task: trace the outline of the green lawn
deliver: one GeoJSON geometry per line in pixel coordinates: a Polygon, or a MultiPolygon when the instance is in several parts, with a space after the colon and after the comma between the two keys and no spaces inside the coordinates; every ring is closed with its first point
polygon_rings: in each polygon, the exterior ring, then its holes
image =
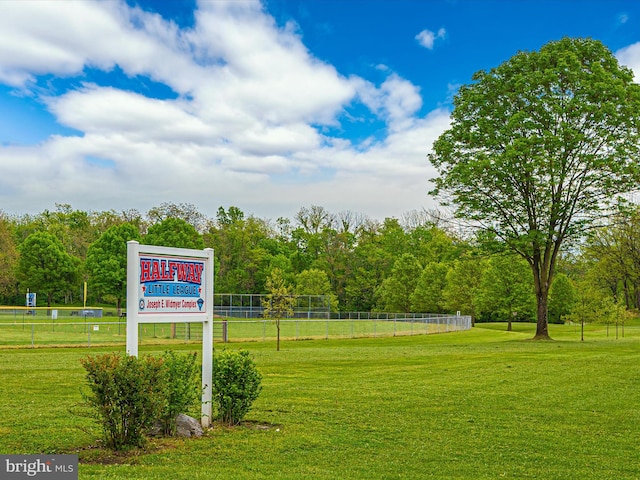
{"type": "MultiPolygon", "coordinates": [[[[95,447],[99,433],[89,420],[77,414],[84,374],[78,360],[85,355],[108,351],[115,347],[18,349],[0,350],[0,453],[79,453],[81,479],[248,479],[351,478],[382,479],[451,478],[640,479],[640,408],[640,327],[630,326],[616,339],[614,327],[589,326],[581,343],[579,327],[550,325],[553,342],[532,342],[534,324],[514,324],[514,332],[505,332],[505,324],[489,324],[461,333],[359,339],[287,341],[277,353],[273,341],[228,344],[226,348],[249,348],[263,376],[263,391],[243,426],[232,428],[216,426],[201,440],[154,441],[149,452],[116,459],[95,447]]],[[[145,352],[162,352],[163,346],[143,346],[145,352]]],[[[199,350],[199,345],[179,345],[174,348],[199,350]]]]}

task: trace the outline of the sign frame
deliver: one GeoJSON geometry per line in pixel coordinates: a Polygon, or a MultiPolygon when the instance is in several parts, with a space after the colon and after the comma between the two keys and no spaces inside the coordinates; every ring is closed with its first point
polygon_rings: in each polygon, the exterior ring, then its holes
{"type": "Polygon", "coordinates": [[[202,323],[202,411],[201,423],[203,427],[209,427],[211,422],[212,404],[213,333],[214,283],[214,251],[210,248],[202,250],[146,245],[141,245],[138,241],[127,241],[127,306],[126,351],[128,355],[138,356],[139,336],[139,325],[146,323],[202,323]],[[198,264],[202,263],[203,267],[197,276],[204,290],[199,298],[203,300],[198,311],[191,312],[179,309],[174,312],[166,310],[162,310],[156,313],[150,313],[140,308],[140,301],[144,302],[144,296],[140,298],[141,286],[141,261],[142,257],[161,260],[173,259],[178,262],[198,264]]]}

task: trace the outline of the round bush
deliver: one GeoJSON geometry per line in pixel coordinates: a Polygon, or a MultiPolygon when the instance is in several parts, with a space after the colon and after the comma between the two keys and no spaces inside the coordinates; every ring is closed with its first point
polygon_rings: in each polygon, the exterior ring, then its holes
{"type": "Polygon", "coordinates": [[[245,416],[250,409],[252,404],[257,398],[261,389],[262,376],[258,371],[254,362],[247,351],[229,351],[225,350],[215,355],[213,363],[213,384],[212,388],[214,406],[217,407],[217,415],[218,419],[230,425],[237,425],[245,416]]]}

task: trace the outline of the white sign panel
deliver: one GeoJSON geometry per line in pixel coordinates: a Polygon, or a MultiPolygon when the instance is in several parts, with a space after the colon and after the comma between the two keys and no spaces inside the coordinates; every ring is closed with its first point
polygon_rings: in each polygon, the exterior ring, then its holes
{"type": "Polygon", "coordinates": [[[28,292],[26,295],[26,306],[29,307],[36,307],[36,293],[34,292],[28,292]]]}
{"type": "Polygon", "coordinates": [[[205,314],[210,307],[205,297],[207,279],[204,274],[205,270],[205,261],[186,257],[141,254],[138,259],[140,274],[138,280],[138,311],[139,315],[156,314],[205,314]]]}

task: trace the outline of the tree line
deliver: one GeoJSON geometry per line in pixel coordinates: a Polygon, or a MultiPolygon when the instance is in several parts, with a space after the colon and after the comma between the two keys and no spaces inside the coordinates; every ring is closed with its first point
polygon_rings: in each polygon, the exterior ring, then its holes
{"type": "MultiPolygon", "coordinates": [[[[276,270],[294,294],[329,296],[334,311],[366,311],[456,313],[472,315],[477,321],[536,321],[535,291],[528,263],[520,256],[495,247],[498,240],[479,232],[467,233],[451,219],[442,218],[437,212],[415,211],[378,221],[350,211],[335,214],[320,206],[302,207],[293,218],[265,219],[246,214],[237,207],[219,208],[215,218],[206,218],[194,205],[165,203],[144,214],[134,211],[79,211],[66,204],[57,204],[55,210],[33,215],[0,215],[0,301],[6,305],[24,305],[26,289],[38,293],[39,305],[82,305],[84,281],[88,286],[88,305],[110,305],[123,309],[126,296],[126,242],[133,239],[145,244],[201,249],[209,247],[215,250],[215,293],[268,293],[269,276],[276,270]]],[[[593,230],[582,243],[573,246],[559,257],[558,271],[549,296],[549,322],[622,319],[627,311],[640,307],[640,206],[621,211],[593,230]]]]}

